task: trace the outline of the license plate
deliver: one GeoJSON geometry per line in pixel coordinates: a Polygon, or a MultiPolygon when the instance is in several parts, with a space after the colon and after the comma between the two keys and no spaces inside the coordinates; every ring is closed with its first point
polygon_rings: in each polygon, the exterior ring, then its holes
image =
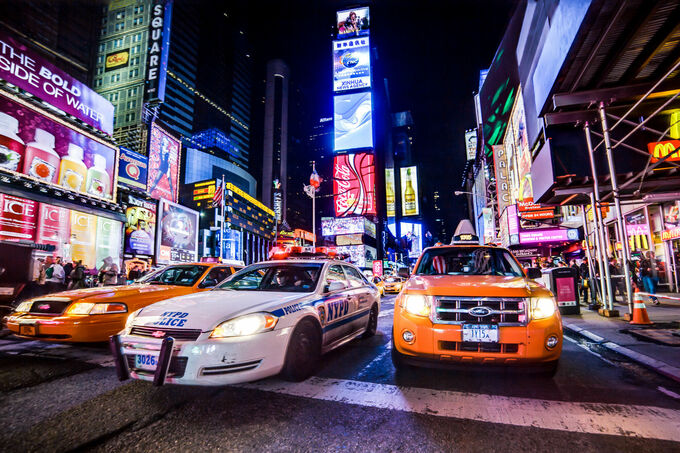
{"type": "Polygon", "coordinates": [[[32,336],[36,336],[37,334],[37,326],[35,325],[20,325],[19,327],[20,331],[20,335],[32,336]]]}
{"type": "Polygon", "coordinates": [[[158,356],[147,354],[139,354],[135,356],[135,368],[145,370],[155,370],[158,362],[158,356]]]}
{"type": "Polygon", "coordinates": [[[463,326],[463,342],[499,342],[498,325],[479,325],[467,324],[463,326]]]}

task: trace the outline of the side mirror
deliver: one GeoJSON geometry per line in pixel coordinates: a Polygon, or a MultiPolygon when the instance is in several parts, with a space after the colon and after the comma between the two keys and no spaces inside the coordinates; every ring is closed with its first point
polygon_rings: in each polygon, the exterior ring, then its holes
{"type": "Polygon", "coordinates": [[[538,279],[542,278],[542,273],[540,269],[541,268],[531,267],[533,268],[528,268],[526,269],[527,277],[531,279],[538,279]]]}
{"type": "Polygon", "coordinates": [[[326,292],[328,293],[346,289],[346,285],[342,282],[338,281],[333,281],[326,285],[326,292]]]}
{"type": "Polygon", "coordinates": [[[397,273],[398,276],[402,278],[407,279],[411,276],[410,275],[408,268],[400,268],[397,273]]]}

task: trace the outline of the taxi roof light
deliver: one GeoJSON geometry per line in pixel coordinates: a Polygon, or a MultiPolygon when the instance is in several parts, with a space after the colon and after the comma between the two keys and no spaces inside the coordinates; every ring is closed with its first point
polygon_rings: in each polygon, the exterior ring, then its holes
{"type": "Polygon", "coordinates": [[[463,244],[478,243],[479,239],[475,232],[474,228],[470,220],[466,219],[462,219],[459,223],[455,231],[454,235],[452,239],[451,244],[463,244]]]}

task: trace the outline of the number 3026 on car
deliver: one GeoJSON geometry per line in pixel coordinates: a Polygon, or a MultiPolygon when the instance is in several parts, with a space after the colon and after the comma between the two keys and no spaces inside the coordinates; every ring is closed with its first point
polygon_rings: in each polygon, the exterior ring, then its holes
{"type": "Polygon", "coordinates": [[[326,258],[269,261],[249,266],[229,278],[210,291],[170,299],[151,305],[131,314],[124,330],[111,338],[118,376],[122,379],[131,378],[150,381],[157,385],[168,383],[198,385],[220,385],[251,381],[278,374],[290,380],[301,380],[313,374],[320,355],[359,337],[372,336],[376,331],[380,306],[379,291],[351,264],[326,258]],[[181,319],[183,325],[169,321],[181,319]]]}

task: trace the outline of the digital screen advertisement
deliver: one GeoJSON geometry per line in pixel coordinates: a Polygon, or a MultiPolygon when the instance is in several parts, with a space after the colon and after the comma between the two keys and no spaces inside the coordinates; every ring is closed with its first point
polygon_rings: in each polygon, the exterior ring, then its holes
{"type": "Polygon", "coordinates": [[[156,124],[154,122],[151,126],[149,144],[148,183],[150,197],[157,199],[163,198],[167,200],[177,202],[178,193],[179,165],[180,160],[181,142],[165,131],[156,124]]]}
{"type": "Polygon", "coordinates": [[[0,193],[0,239],[10,241],[22,241],[55,246],[54,256],[61,256],[66,261],[81,260],[88,269],[101,266],[103,258],[111,256],[116,263],[120,258],[121,222],[114,220],[6,194],[0,193]]]}
{"type": "Polygon", "coordinates": [[[363,234],[365,231],[365,223],[366,219],[363,217],[348,217],[342,218],[324,217],[321,219],[322,233],[323,236],[328,236],[352,234],[357,234],[355,233],[363,234]]]}
{"type": "Polygon", "coordinates": [[[351,39],[339,41],[333,41],[333,87],[334,91],[339,92],[349,90],[371,88],[370,57],[369,37],[363,37],[361,38],[351,39]]]}
{"type": "Polygon", "coordinates": [[[154,254],[154,247],[156,227],[156,203],[131,196],[127,199],[127,206],[125,213],[127,220],[125,226],[125,242],[124,251],[126,254],[150,256],[154,254]]]}
{"type": "Polygon", "coordinates": [[[158,213],[158,240],[156,257],[158,263],[165,264],[180,262],[192,262],[197,261],[198,247],[198,226],[199,216],[198,212],[161,198],[158,213]]]}
{"type": "Polygon", "coordinates": [[[118,179],[118,183],[129,188],[137,189],[146,192],[147,186],[147,180],[148,158],[127,148],[121,147],[120,146],[118,179]]]}
{"type": "Polygon", "coordinates": [[[385,179],[386,201],[386,207],[387,217],[395,217],[396,213],[396,206],[395,199],[396,201],[395,179],[394,168],[385,168],[385,179]]]}
{"type": "Polygon", "coordinates": [[[422,251],[423,245],[422,225],[420,223],[404,222],[400,222],[400,230],[404,244],[409,251],[409,258],[415,258],[419,257],[422,251]]]}
{"type": "Polygon", "coordinates": [[[465,132],[465,136],[466,154],[467,160],[474,160],[476,156],[477,148],[477,130],[470,130],[465,132]]]}
{"type": "Polygon", "coordinates": [[[333,188],[335,211],[336,216],[341,217],[352,215],[376,214],[375,177],[374,155],[367,153],[360,153],[334,156],[333,188]]]}
{"type": "Polygon", "coordinates": [[[554,228],[552,229],[543,229],[531,231],[523,231],[519,233],[520,244],[529,244],[545,242],[575,241],[579,239],[578,229],[558,229],[554,228]]]}
{"type": "Polygon", "coordinates": [[[417,216],[420,212],[418,187],[417,166],[412,166],[410,167],[404,167],[400,168],[401,198],[402,216],[417,216]]]}
{"type": "Polygon", "coordinates": [[[37,52],[4,33],[0,33],[0,78],[36,96],[44,101],[107,134],[111,135],[113,131],[114,108],[113,104],[87,86],[41,58],[37,52]]]}
{"type": "Polygon", "coordinates": [[[352,9],[339,11],[336,14],[337,30],[337,35],[338,39],[342,39],[360,36],[365,36],[369,34],[370,26],[370,16],[368,7],[360,7],[352,9]]]}
{"type": "Polygon", "coordinates": [[[361,268],[366,268],[372,265],[373,261],[377,259],[377,250],[373,247],[366,245],[347,245],[343,246],[336,246],[336,250],[338,254],[348,254],[350,262],[361,268]]]}
{"type": "Polygon", "coordinates": [[[114,173],[117,150],[55,121],[18,101],[14,101],[3,95],[0,98],[0,170],[21,174],[37,181],[94,197],[112,199],[115,181],[114,173]]]}
{"type": "Polygon", "coordinates": [[[334,96],[334,151],[340,151],[367,148],[373,148],[372,119],[372,103],[371,92],[366,92],[362,93],[358,93],[334,96]]]}

